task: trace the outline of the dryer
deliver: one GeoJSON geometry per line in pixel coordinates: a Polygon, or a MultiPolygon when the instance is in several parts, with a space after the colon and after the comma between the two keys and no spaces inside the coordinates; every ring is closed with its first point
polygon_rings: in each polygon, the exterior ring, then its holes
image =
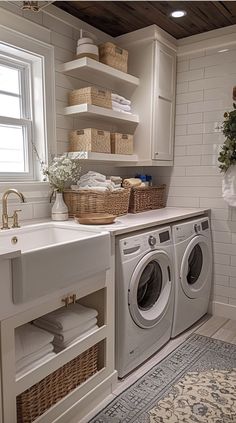
{"type": "Polygon", "coordinates": [[[211,288],[212,276],[212,246],[209,219],[207,217],[182,223],[173,226],[172,229],[174,249],[175,267],[175,299],[173,325],[171,337],[175,337],[193,324],[207,313],[211,288]]]}
{"type": "Polygon", "coordinates": [[[136,235],[119,237],[116,241],[116,355],[116,367],[119,377],[125,376],[163,346],[170,339],[172,323],[174,302],[173,269],[173,247],[170,226],[139,233],[136,235]]]}

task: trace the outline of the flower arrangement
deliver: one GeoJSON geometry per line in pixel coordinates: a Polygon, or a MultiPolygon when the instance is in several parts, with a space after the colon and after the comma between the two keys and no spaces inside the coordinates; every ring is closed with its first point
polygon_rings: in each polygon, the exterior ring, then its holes
{"type": "MultiPolygon", "coordinates": [[[[222,172],[226,172],[230,166],[236,164],[236,103],[233,103],[233,110],[229,112],[224,112],[224,120],[221,127],[222,131],[226,138],[222,147],[222,149],[219,154],[218,160],[220,163],[219,167],[222,172]]],[[[236,87],[234,87],[233,92],[233,100],[236,100],[236,87]]]]}
{"type": "Polygon", "coordinates": [[[81,167],[79,164],[79,158],[71,158],[66,154],[59,157],[55,157],[49,165],[41,164],[43,175],[46,176],[53,190],[61,193],[68,187],[73,183],[76,183],[79,178],[81,171],[81,167]]]}

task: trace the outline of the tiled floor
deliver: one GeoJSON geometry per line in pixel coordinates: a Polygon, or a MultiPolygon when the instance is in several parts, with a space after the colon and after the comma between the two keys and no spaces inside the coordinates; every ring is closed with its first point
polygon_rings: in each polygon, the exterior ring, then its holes
{"type": "Polygon", "coordinates": [[[183,342],[191,333],[195,333],[235,344],[236,346],[236,320],[231,320],[218,316],[204,316],[200,321],[178,337],[170,341],[156,354],[147,361],[135,371],[122,380],[118,381],[117,386],[113,393],[108,397],[84,419],[79,423],[86,423],[108,404],[114,398],[121,393],[143,375],[164,358],[183,342]]]}

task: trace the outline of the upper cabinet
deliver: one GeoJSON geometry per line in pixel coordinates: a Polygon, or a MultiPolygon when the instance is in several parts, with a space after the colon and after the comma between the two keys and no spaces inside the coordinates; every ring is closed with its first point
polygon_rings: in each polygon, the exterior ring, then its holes
{"type": "Polygon", "coordinates": [[[152,154],[152,160],[160,160],[169,161],[173,160],[174,125],[175,99],[175,85],[176,63],[175,53],[166,46],[154,40],[153,50],[154,58],[153,81],[153,99],[152,122],[152,132],[151,136],[152,154]]]}
{"type": "Polygon", "coordinates": [[[117,42],[123,47],[129,49],[129,72],[138,75],[140,82],[133,94],[132,98],[133,112],[139,114],[139,124],[136,128],[134,138],[135,152],[138,157],[138,165],[155,166],[168,166],[173,165],[174,120],[175,110],[176,63],[176,46],[174,38],[164,32],[154,25],[117,38],[117,42]]]}

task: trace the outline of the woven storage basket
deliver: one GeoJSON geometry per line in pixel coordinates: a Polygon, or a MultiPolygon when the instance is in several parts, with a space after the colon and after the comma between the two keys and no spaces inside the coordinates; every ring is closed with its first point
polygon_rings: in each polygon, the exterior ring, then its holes
{"type": "Polygon", "coordinates": [[[111,152],[115,154],[125,154],[130,155],[128,154],[133,154],[133,135],[127,134],[115,133],[111,133],[111,152]]]}
{"type": "Polygon", "coordinates": [[[129,212],[133,213],[137,213],[149,210],[164,208],[166,204],[165,191],[166,185],[163,185],[155,187],[133,187],[131,190],[129,209],[129,212]]]}
{"type": "Polygon", "coordinates": [[[111,152],[110,137],[110,132],[96,129],[92,128],[87,128],[85,129],[77,130],[70,132],[69,139],[70,143],[69,146],[69,152],[80,151],[89,151],[94,152],[109,153],[111,152]]]}
{"type": "Polygon", "coordinates": [[[69,93],[69,105],[89,104],[98,106],[110,109],[112,109],[111,91],[104,89],[100,89],[94,86],[91,87],[88,87],[75,90],[69,93]]]}
{"type": "Polygon", "coordinates": [[[64,200],[68,208],[69,212],[69,216],[72,217],[76,214],[95,213],[107,213],[115,215],[123,215],[128,213],[130,193],[130,189],[125,189],[120,191],[109,192],[83,191],[78,191],[68,190],[64,191],[64,200]]]}
{"type": "Polygon", "coordinates": [[[17,396],[17,423],[30,423],[67,395],[79,385],[84,382],[90,377],[97,372],[98,354],[98,345],[94,345],[74,359],[52,373],[42,380],[25,391],[21,394],[17,396]]]}
{"type": "Polygon", "coordinates": [[[110,42],[107,42],[99,46],[99,58],[100,62],[117,69],[127,73],[128,61],[128,51],[121,48],[110,42]]]}

